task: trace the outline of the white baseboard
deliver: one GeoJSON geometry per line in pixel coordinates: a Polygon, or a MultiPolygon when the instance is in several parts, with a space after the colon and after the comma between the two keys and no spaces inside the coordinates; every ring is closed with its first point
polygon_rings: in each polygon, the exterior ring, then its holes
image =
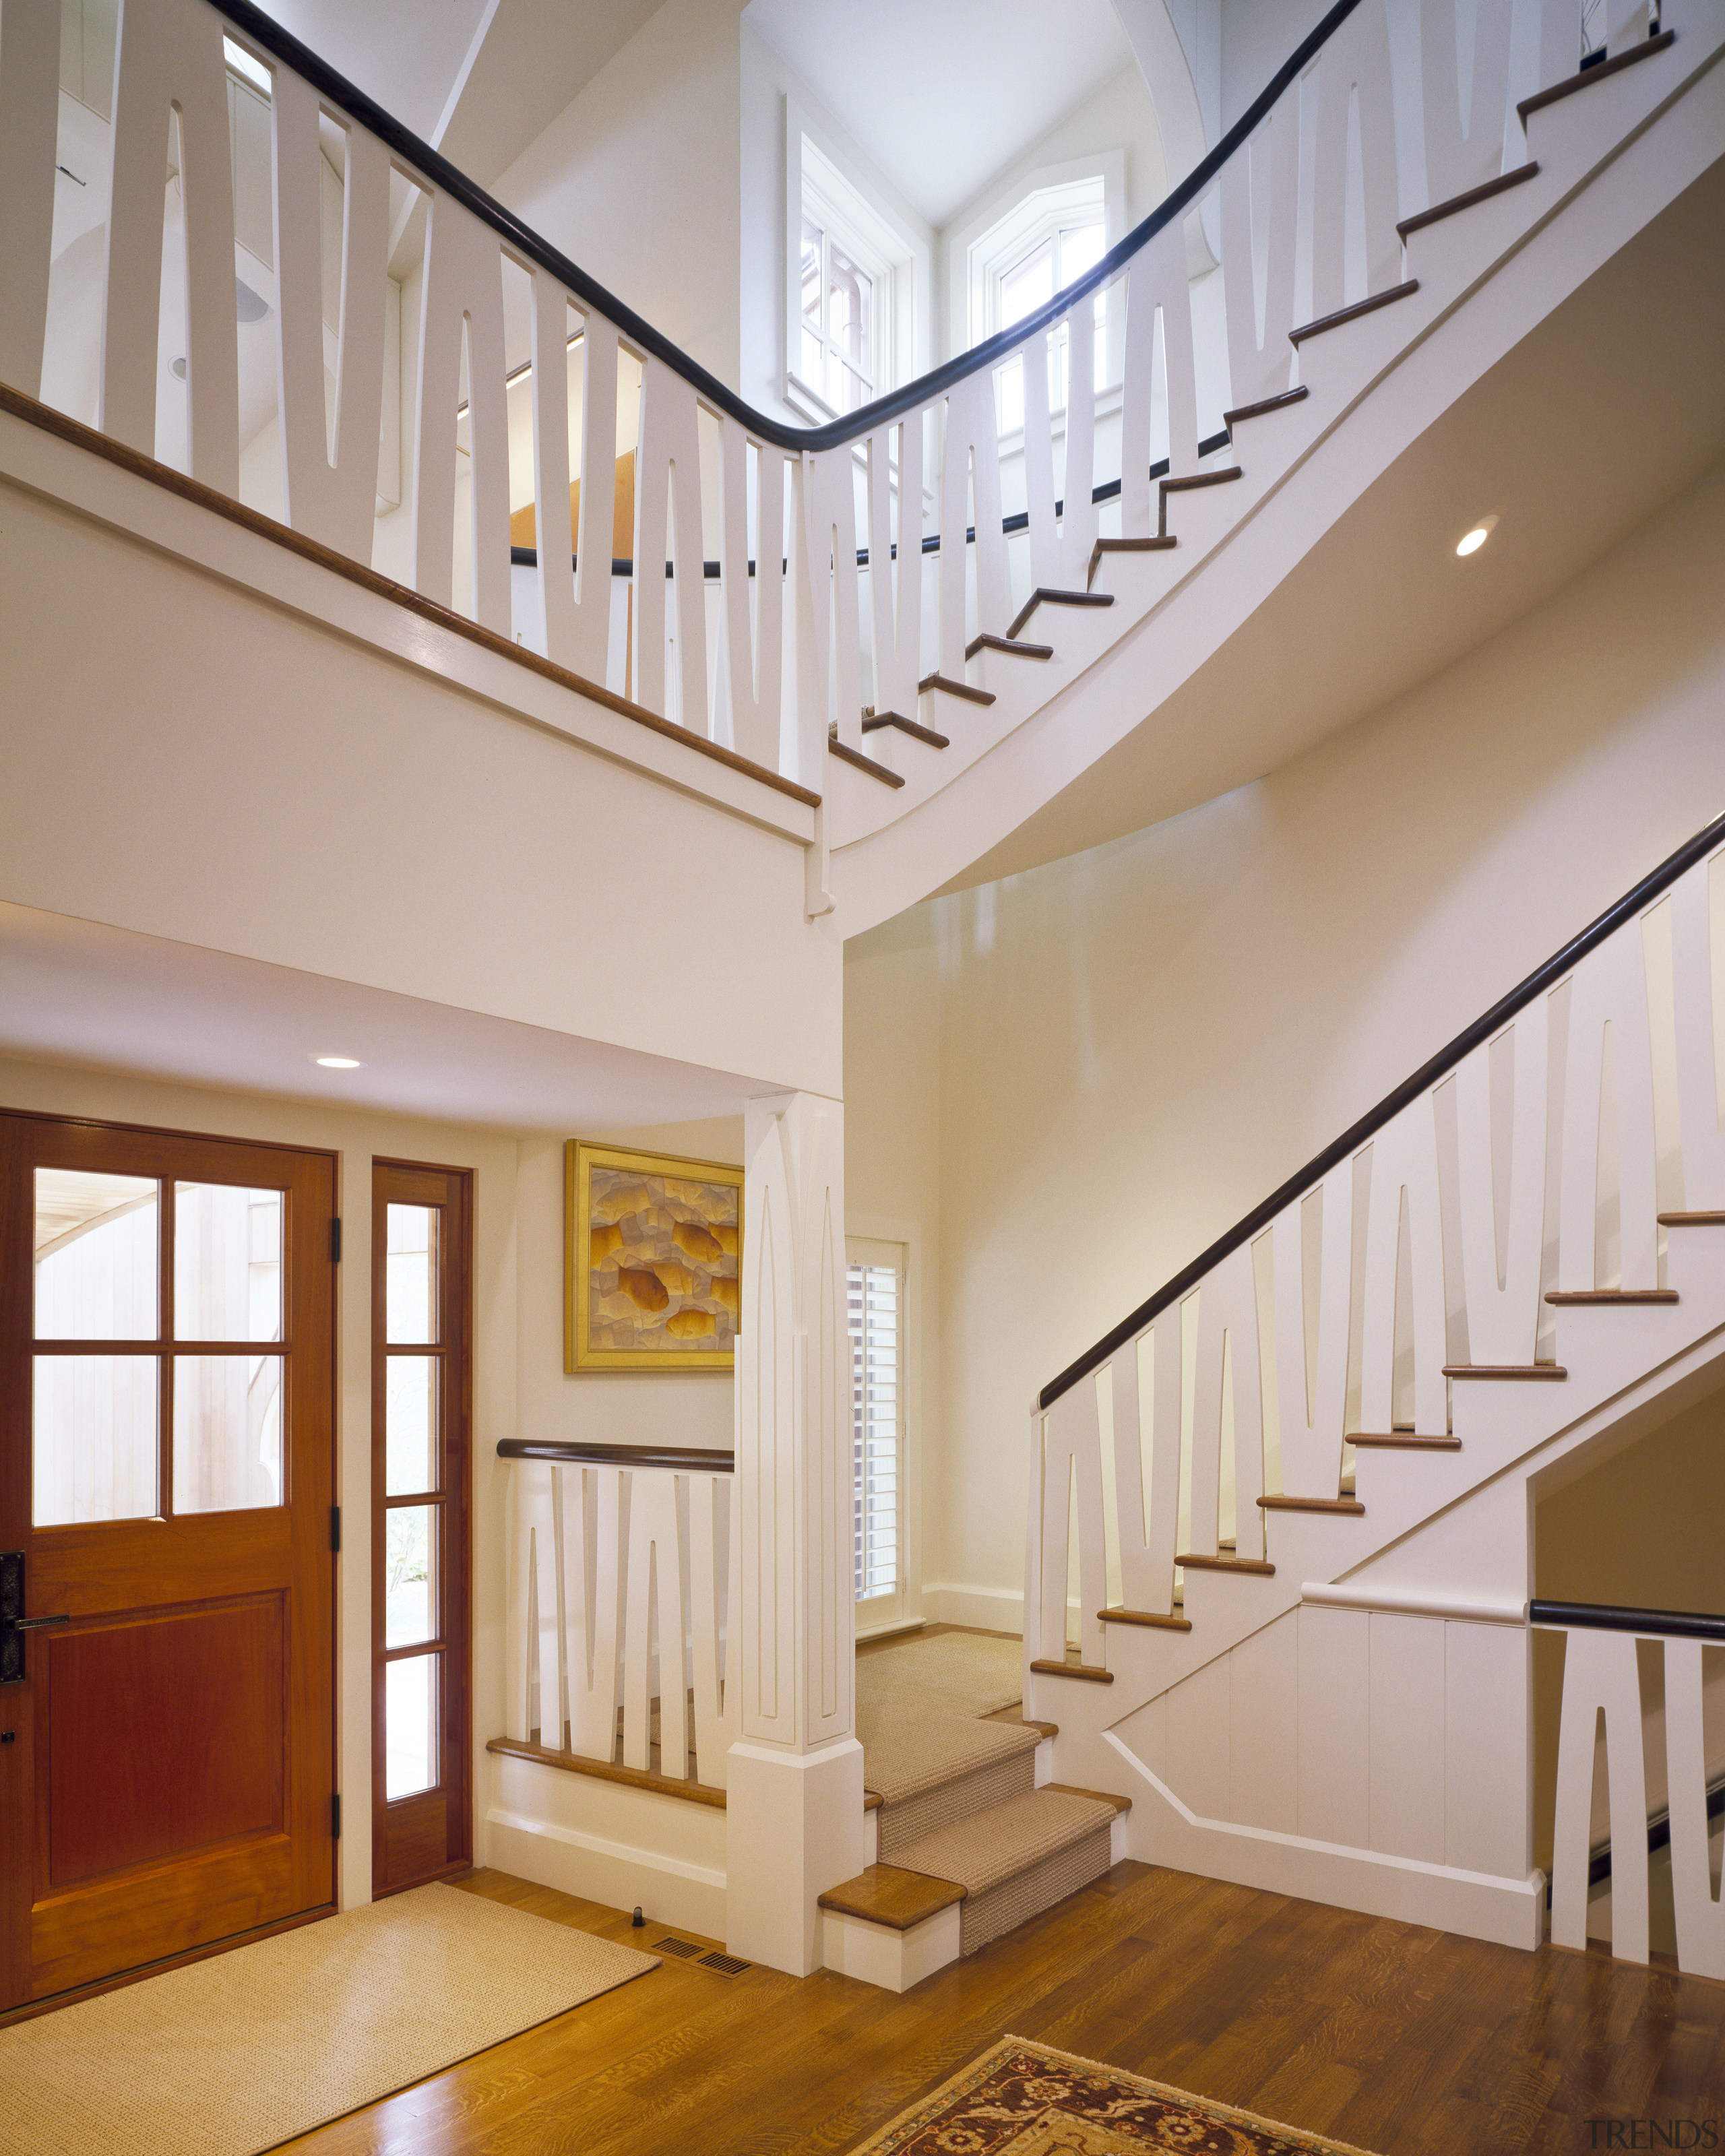
{"type": "Polygon", "coordinates": [[[1195,1815],[1112,1734],[1104,1731],[1101,1740],[1118,1755],[1122,1768],[1117,1782],[1134,1800],[1123,1821],[1127,1853],[1139,1860],[1235,1883],[1532,1950],[1539,1943],[1543,1927],[1545,1877],[1537,1870],[1523,1878],[1501,1877],[1195,1815]]]}
{"type": "Polygon", "coordinates": [[[1023,1635],[1023,1595],[1021,1590],[952,1583],[927,1583],[922,1592],[925,1620],[1023,1635]]]}

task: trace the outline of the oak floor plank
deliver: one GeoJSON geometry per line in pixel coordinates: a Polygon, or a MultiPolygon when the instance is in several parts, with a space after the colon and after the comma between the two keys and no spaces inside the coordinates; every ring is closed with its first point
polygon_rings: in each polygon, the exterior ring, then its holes
{"type": "MultiPolygon", "coordinates": [[[[296,2156],[840,2156],[1007,2033],[1022,2035],[1390,2156],[1452,2156],[1459,2149],[1563,2156],[1589,2144],[1590,2118],[1725,2118],[1725,1985],[1546,1947],[1534,1954],[1134,1863],[1124,1863],[1050,1911],[898,1998],[824,1971],[801,1983],[759,1967],[730,1979],[670,1957],[652,1974],[290,2144],[296,2156]]],[[[462,1889],[647,1950],[676,1926],[632,1930],[626,1913],[486,1871],[455,1881],[462,1889]]]]}

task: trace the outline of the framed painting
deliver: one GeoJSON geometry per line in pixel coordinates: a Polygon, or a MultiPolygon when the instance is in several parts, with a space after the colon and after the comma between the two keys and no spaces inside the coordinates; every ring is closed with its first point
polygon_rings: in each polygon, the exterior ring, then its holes
{"type": "Polygon", "coordinates": [[[566,1370],[731,1371],[740,1318],[743,1172],[741,1168],[570,1140],[566,1149],[566,1370]]]}

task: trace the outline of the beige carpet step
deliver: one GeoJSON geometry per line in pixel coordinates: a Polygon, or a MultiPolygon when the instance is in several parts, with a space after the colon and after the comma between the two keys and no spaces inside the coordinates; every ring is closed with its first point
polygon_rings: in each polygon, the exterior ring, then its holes
{"type": "MultiPolygon", "coordinates": [[[[982,1812],[1034,1790],[1038,1731],[1028,1726],[930,1717],[915,1729],[896,1729],[883,1761],[887,1768],[919,1768],[914,1775],[887,1770],[878,1824],[880,1861],[901,1862],[901,1852],[932,1834],[957,1827],[982,1812]]],[[[865,1779],[870,1788],[880,1786],[871,1777],[882,1770],[883,1747],[865,1747],[865,1779]]]]}
{"type": "Polygon", "coordinates": [[[961,1953],[968,1954],[1107,1871],[1110,1863],[1111,1826],[1122,1801],[1047,1789],[1027,1790],[927,1835],[896,1852],[891,1861],[901,1869],[957,1883],[966,1890],[961,1909],[961,1953]]]}

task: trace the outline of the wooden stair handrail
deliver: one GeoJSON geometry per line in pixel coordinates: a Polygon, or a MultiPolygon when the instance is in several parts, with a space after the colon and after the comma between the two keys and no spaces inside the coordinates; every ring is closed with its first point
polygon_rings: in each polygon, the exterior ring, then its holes
{"type": "MultiPolygon", "coordinates": [[[[1715,818],[1373,1107],[1041,1389],[1037,1402],[1044,1410],[1139,1334],[1163,1311],[1185,1297],[1223,1260],[1263,1232],[1289,1204],[1354,1152],[1405,1106],[1438,1082],[1472,1050],[1495,1036],[1513,1015],[1558,983],[1586,955],[1638,915],[1693,865],[1725,841],[1725,814],[1715,818]]],[[[1538,1365],[1521,1374],[1557,1378],[1567,1374],[1555,1365],[1538,1365]]],[[[1510,1372],[1464,1367],[1461,1376],[1509,1375],[1510,1372]]]]}

